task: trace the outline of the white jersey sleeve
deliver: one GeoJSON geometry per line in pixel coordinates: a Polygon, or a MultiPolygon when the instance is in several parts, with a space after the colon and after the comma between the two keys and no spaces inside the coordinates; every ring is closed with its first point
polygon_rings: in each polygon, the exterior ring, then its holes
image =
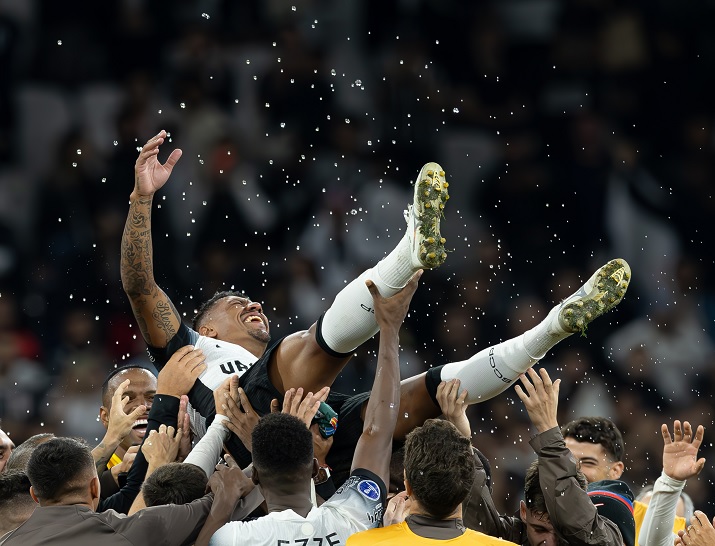
{"type": "Polygon", "coordinates": [[[364,469],[355,469],[346,481],[336,492],[332,497],[321,506],[327,509],[335,510],[350,518],[358,526],[364,526],[362,530],[375,527],[381,522],[386,500],[386,488],[384,482],[372,472],[364,469]]]}

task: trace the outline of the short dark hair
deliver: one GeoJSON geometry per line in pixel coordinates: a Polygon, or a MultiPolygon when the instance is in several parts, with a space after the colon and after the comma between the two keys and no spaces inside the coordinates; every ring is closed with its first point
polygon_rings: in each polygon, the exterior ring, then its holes
{"type": "Polygon", "coordinates": [[[110,371],[103,382],[101,393],[103,406],[109,408],[111,400],[111,398],[114,394],[109,387],[111,380],[118,374],[126,370],[139,369],[145,370],[149,372],[154,376],[157,377],[158,373],[155,367],[149,363],[137,362],[135,363],[130,363],[116,368],[110,371]]]}
{"type": "Polygon", "coordinates": [[[0,473],[0,513],[7,508],[15,509],[19,506],[30,506],[36,504],[29,493],[30,485],[30,480],[24,471],[18,470],[13,470],[0,473]]]}
{"type": "Polygon", "coordinates": [[[605,417],[591,416],[576,419],[564,425],[561,429],[562,434],[564,438],[572,438],[579,442],[585,442],[601,445],[614,462],[618,462],[623,460],[625,450],[623,438],[621,432],[611,420],[605,417]]]}
{"type": "MultiPolygon", "coordinates": [[[[524,492],[524,501],[528,509],[533,513],[541,515],[549,513],[546,506],[544,494],[541,488],[539,478],[539,463],[538,459],[531,463],[527,470],[525,477],[524,492]]],[[[577,471],[575,478],[582,490],[586,491],[588,487],[588,483],[586,477],[581,471],[577,471]]]]}
{"type": "Polygon", "coordinates": [[[157,468],[145,481],[142,486],[142,493],[147,507],[171,504],[185,504],[205,496],[208,478],[204,471],[194,464],[173,462],[157,468]]]}
{"type": "Polygon", "coordinates": [[[443,518],[451,514],[462,503],[469,493],[476,477],[476,464],[470,440],[462,435],[452,423],[441,419],[429,419],[421,426],[410,432],[406,437],[404,461],[406,479],[410,486],[414,496],[430,515],[436,518],[443,518]]]}
{"type": "Polygon", "coordinates": [[[230,290],[225,291],[218,291],[209,299],[202,303],[196,312],[191,322],[192,327],[194,330],[198,330],[205,315],[208,310],[211,309],[216,302],[224,298],[234,296],[244,298],[249,298],[246,294],[240,291],[230,290]]]}
{"type": "Polygon", "coordinates": [[[6,464],[5,471],[19,470],[24,472],[26,469],[31,455],[38,446],[56,436],[52,433],[41,433],[32,436],[23,442],[14,449],[13,450],[6,464]]]}
{"type": "Polygon", "coordinates": [[[95,465],[90,448],[84,440],[65,437],[59,437],[50,440],[38,446],[31,455],[27,466],[27,474],[36,496],[44,500],[58,500],[64,495],[71,491],[81,488],[84,484],[77,483],[77,480],[94,469],[95,465]]]}
{"type": "Polygon", "coordinates": [[[278,481],[296,481],[302,479],[304,475],[300,469],[308,470],[312,466],[313,458],[313,441],[312,434],[303,421],[293,415],[282,413],[270,413],[263,416],[259,420],[252,433],[252,455],[254,467],[261,471],[260,478],[263,482],[266,478],[278,481]]]}

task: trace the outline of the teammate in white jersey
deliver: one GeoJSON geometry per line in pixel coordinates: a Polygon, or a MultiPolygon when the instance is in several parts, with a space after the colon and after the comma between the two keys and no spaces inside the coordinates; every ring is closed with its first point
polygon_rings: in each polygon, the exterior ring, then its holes
{"type": "MultiPolygon", "coordinates": [[[[448,198],[448,187],[442,167],[435,163],[424,164],[416,180],[414,203],[407,208],[407,231],[394,250],[338,293],[328,310],[307,330],[291,334],[269,346],[269,324],[261,305],[237,293],[220,293],[202,307],[192,329],[185,325],[174,305],[154,279],[151,219],[153,195],[166,183],[182,152],[174,149],[164,165],[156,157],[167,135],[163,130],[144,145],[135,165],[135,184],[121,245],[121,279],[143,336],[159,368],[177,348],[190,343],[203,350],[209,366],[189,394],[191,405],[203,416],[212,419],[214,408],[212,392],[228,374],[240,374],[243,388],[258,414],[270,413],[270,401],[292,388],[302,388],[307,392],[316,392],[334,381],[356,348],[379,331],[369,291],[365,287],[365,279],[371,279],[385,298],[399,291],[417,270],[438,267],[446,256],[439,221],[448,198]]],[[[599,269],[579,291],[554,308],[540,324],[521,335],[483,350],[464,361],[445,364],[401,382],[400,414],[393,437],[401,441],[409,431],[441,413],[435,396],[440,381],[459,378],[463,389],[468,390],[467,404],[482,401],[501,393],[560,341],[586,327],[588,323],[620,303],[630,280],[630,268],[626,262],[616,258],[599,269]]],[[[338,457],[348,465],[362,426],[361,418],[368,392],[352,398],[331,393],[328,403],[338,411],[340,424],[329,456],[338,457]]],[[[242,466],[251,458],[234,435],[232,453],[242,466]]]]}
{"type": "Polygon", "coordinates": [[[375,316],[381,328],[377,364],[372,394],[367,404],[363,431],[358,440],[352,460],[350,477],[330,499],[317,508],[311,503],[311,479],[318,471],[317,461],[314,457],[312,434],[301,419],[285,413],[273,413],[261,417],[252,434],[253,462],[253,481],[258,484],[266,501],[268,514],[255,520],[229,522],[215,532],[208,521],[196,542],[201,545],[206,536],[213,533],[210,543],[214,546],[227,546],[244,544],[273,546],[277,545],[322,544],[328,546],[343,545],[351,534],[378,526],[382,519],[389,473],[393,430],[397,421],[400,400],[399,347],[399,331],[421,275],[419,270],[402,291],[389,298],[381,297],[375,285],[367,280],[374,302],[375,316]]]}

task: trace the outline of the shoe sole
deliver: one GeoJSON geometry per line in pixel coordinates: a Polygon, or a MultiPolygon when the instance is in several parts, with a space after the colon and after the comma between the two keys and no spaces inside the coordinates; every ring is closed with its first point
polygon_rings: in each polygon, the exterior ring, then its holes
{"type": "Polygon", "coordinates": [[[580,332],[584,336],[588,324],[600,316],[617,306],[622,300],[630,283],[631,271],[627,262],[622,259],[613,259],[596,271],[582,289],[583,293],[576,299],[564,305],[559,314],[559,321],[561,326],[565,331],[573,333],[580,332]],[[585,291],[591,286],[590,292],[585,291]]]}
{"type": "Polygon", "coordinates": [[[432,269],[442,265],[446,259],[447,255],[444,244],[447,240],[440,235],[440,222],[446,202],[450,197],[447,189],[449,185],[446,181],[444,171],[439,164],[432,162],[426,164],[422,167],[415,183],[414,206],[416,210],[416,214],[421,223],[418,229],[419,233],[413,234],[413,238],[418,236],[419,248],[418,252],[419,260],[425,268],[432,269]]]}

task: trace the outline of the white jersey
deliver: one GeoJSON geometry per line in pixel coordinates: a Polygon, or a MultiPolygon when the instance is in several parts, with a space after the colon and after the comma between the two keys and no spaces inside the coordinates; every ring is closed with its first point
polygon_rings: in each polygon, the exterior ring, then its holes
{"type": "MultiPolygon", "coordinates": [[[[212,391],[219,387],[228,376],[236,374],[241,377],[259,358],[241,346],[236,344],[204,336],[182,323],[177,333],[170,341],[166,348],[149,348],[148,352],[151,360],[160,370],[175,351],[186,345],[191,345],[203,351],[207,368],[199,377],[200,382],[212,391]]],[[[188,411],[191,421],[191,428],[198,438],[204,437],[206,431],[205,417],[201,413],[201,408],[195,408],[190,405],[188,411]]]]}
{"type": "Polygon", "coordinates": [[[382,518],[385,496],[385,487],[381,479],[368,471],[357,469],[331,498],[319,507],[312,509],[305,518],[291,510],[272,513],[254,520],[229,522],[217,531],[210,540],[210,546],[231,546],[243,544],[273,546],[336,546],[345,544],[349,536],[357,532],[377,527],[382,518]]]}
{"type": "Polygon", "coordinates": [[[257,357],[241,346],[228,342],[218,340],[196,334],[196,339],[193,343],[194,347],[202,350],[206,359],[207,368],[199,377],[202,383],[213,390],[219,387],[228,376],[233,374],[242,375],[257,361],[257,357]]]}

